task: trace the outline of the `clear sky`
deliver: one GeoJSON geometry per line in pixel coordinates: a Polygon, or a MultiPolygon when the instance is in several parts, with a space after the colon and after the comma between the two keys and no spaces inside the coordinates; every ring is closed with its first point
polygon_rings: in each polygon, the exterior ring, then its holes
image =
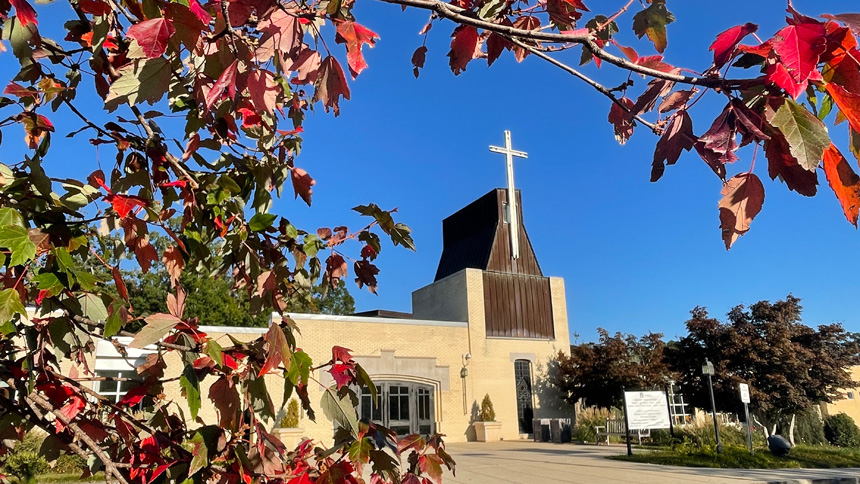
{"type": "MultiPolygon", "coordinates": [[[[860,234],[847,222],[821,171],[818,197],[804,198],[767,177],[766,162],[761,156],[755,170],[766,184],[765,208],[729,253],[720,238],[717,204],[721,183],[694,153],[686,153],[657,184],[648,182],[656,137],[640,127],[626,146],[618,146],[606,118],[610,106],[605,98],[568,75],[533,57],[519,64],[508,54],[488,69],[484,60],[472,61],[461,76],[452,76],[446,56],[453,24],[436,22],[430,34],[426,67],[416,81],[409,59],[422,40],[417,34],[429,14],[369,0],[359,0],[356,20],[379,33],[382,40],[364,54],[370,67],[351,83],[352,101],[342,102],[340,118],[319,110],[306,121],[303,151],[296,163],[317,179],[311,209],[290,197],[276,202],[275,211],[307,230],[344,224],[355,230],[365,222],[350,212],[351,207],[373,201],[384,208],[400,207],[397,220],[411,225],[418,252],[385,246],[378,262],[381,269],[378,297],[353,287],[357,309],[411,310],[411,291],[432,282],[441,251],[441,220],[488,191],[505,185],[504,157],[488,152],[488,144],[503,144],[503,129],[512,130],[514,148],[529,152],[529,159],[515,161],[517,185],[522,191],[525,224],[544,273],[565,278],[571,331],[582,340],[594,340],[596,328],[640,334],[652,330],[673,337],[682,334],[689,310],[700,304],[721,318],[733,305],[793,294],[803,299],[805,324],[841,322],[851,331],[860,331],[860,257],[860,234]]],[[[748,21],[760,24],[759,36],[768,37],[784,25],[784,2],[774,0],[703,2],[669,0],[667,4],[678,20],[668,27],[667,62],[701,71],[709,66],[712,57],[707,48],[720,31],[748,21]]],[[[95,150],[80,137],[73,145],[58,132],[46,167],[85,175],[94,169],[95,150]]],[[[859,11],[856,0],[795,0],[795,7],[807,15],[859,11]]],[[[699,102],[692,111],[695,132],[703,133],[722,106],[721,102],[699,102]]],[[[632,45],[643,55],[655,53],[648,41],[636,41],[631,28],[634,9],[619,20],[621,44],[632,45]]],[[[598,71],[593,64],[582,69],[611,87],[627,78],[607,65],[598,71]]],[[[21,141],[9,135],[0,149],[0,161],[8,161],[19,153],[21,141]]],[[[626,2],[584,2],[597,13],[609,14],[626,2]]],[[[737,166],[729,167],[729,175],[748,169],[751,152],[743,149],[737,166]]],[[[5,73],[14,60],[9,52],[0,54],[0,71],[5,73]]],[[[567,63],[578,64],[579,48],[560,55],[567,63]]],[[[39,9],[41,20],[53,15],[51,6],[39,9]]],[[[845,126],[834,128],[844,148],[845,126]]],[[[635,95],[642,91],[645,82],[636,79],[635,95]]]]}

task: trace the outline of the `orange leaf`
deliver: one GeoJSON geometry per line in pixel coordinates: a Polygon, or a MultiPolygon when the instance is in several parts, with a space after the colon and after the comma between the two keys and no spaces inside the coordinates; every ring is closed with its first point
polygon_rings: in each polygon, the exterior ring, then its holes
{"type": "Polygon", "coordinates": [[[737,239],[748,231],[751,221],[761,210],[764,200],[764,188],[759,178],[754,173],[741,173],[731,178],[725,185],[721,192],[723,196],[719,204],[720,219],[723,239],[728,250],[737,239]]]}
{"type": "Polygon", "coordinates": [[[353,21],[344,21],[337,24],[337,31],[336,42],[346,44],[348,65],[354,80],[361,71],[367,67],[367,65],[361,50],[363,44],[367,44],[372,48],[379,36],[374,32],[353,21]]]}
{"type": "Polygon", "coordinates": [[[315,181],[304,169],[298,168],[293,168],[291,171],[291,177],[296,197],[301,196],[304,201],[310,206],[311,205],[312,187],[315,183],[315,181]]]}
{"type": "Polygon", "coordinates": [[[164,252],[162,258],[169,276],[171,287],[175,287],[178,283],[185,263],[180,250],[177,246],[169,246],[164,252]]]}
{"type": "Polygon", "coordinates": [[[846,90],[840,86],[834,83],[827,83],[826,86],[827,91],[831,96],[839,108],[842,113],[846,118],[854,131],[860,132],[860,93],[853,93],[846,90]]]}
{"type": "Polygon", "coordinates": [[[824,169],[827,179],[842,207],[847,220],[857,228],[860,212],[860,178],[837,148],[831,143],[829,147],[824,153],[823,157],[824,169]]]}

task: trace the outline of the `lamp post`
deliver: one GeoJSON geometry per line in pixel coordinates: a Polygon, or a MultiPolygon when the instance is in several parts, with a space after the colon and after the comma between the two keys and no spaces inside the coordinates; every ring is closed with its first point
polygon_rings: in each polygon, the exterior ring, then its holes
{"type": "Polygon", "coordinates": [[[718,422],[717,420],[714,395],[713,390],[712,376],[715,372],[713,364],[706,358],[705,362],[702,367],[702,373],[708,377],[708,384],[712,408],[712,415],[715,429],[716,449],[718,454],[722,453],[722,447],[720,442],[718,422]]]}

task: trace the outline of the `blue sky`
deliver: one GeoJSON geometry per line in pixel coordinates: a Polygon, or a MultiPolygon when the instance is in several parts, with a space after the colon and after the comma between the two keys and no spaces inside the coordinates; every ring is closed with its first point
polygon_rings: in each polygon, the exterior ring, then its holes
{"type": "MultiPolygon", "coordinates": [[[[582,340],[594,340],[596,327],[639,334],[651,330],[672,337],[682,334],[689,310],[700,304],[721,317],[734,305],[793,294],[803,299],[805,324],[841,322],[851,331],[860,331],[859,234],[845,219],[821,172],[818,196],[805,199],[766,177],[766,160],[761,156],[755,170],[765,183],[766,203],[747,234],[727,253],[720,237],[717,205],[721,183],[694,153],[688,153],[657,183],[649,183],[650,165],[656,138],[640,127],[626,146],[618,146],[606,118],[610,105],[600,94],[535,57],[518,64],[508,54],[488,69],[485,61],[474,60],[461,76],[452,76],[446,56],[453,24],[436,22],[430,34],[426,67],[416,81],[409,59],[422,40],[417,34],[429,15],[425,12],[364,0],[356,8],[357,20],[380,34],[381,40],[364,54],[370,67],[351,83],[352,101],[342,102],[340,118],[319,110],[306,120],[303,151],[296,162],[317,180],[311,209],[290,197],[276,202],[275,211],[307,230],[344,224],[356,230],[365,222],[350,212],[351,207],[373,201],[384,208],[400,207],[397,219],[412,226],[417,253],[385,245],[378,263],[381,270],[378,296],[353,288],[358,311],[379,308],[410,311],[412,291],[432,282],[441,251],[441,220],[489,190],[505,185],[504,158],[488,152],[487,145],[503,143],[503,130],[511,129],[515,148],[529,152],[529,159],[515,162],[517,185],[522,191],[525,224],[544,273],[565,278],[571,331],[582,340]]],[[[768,37],[784,25],[784,1],[698,2],[671,0],[666,4],[678,19],[668,29],[667,62],[701,71],[711,65],[708,47],[719,31],[749,21],[760,24],[759,36],[768,37]]],[[[85,175],[95,168],[95,149],[81,140],[69,143],[57,132],[48,167],[85,175]]],[[[856,1],[794,1],[796,8],[809,15],[858,11],[856,1]]],[[[705,99],[692,110],[695,132],[704,132],[723,104],[705,99]]],[[[631,12],[619,20],[621,44],[632,45],[643,55],[655,53],[649,42],[634,40],[631,12]]],[[[582,69],[610,87],[620,84],[627,76],[606,66],[598,71],[592,64],[582,69]]],[[[6,135],[0,153],[0,162],[20,154],[20,138],[6,135]]],[[[592,2],[585,2],[597,13],[610,13],[626,2],[592,2]]],[[[43,21],[61,20],[58,4],[38,9],[43,21]]],[[[730,175],[748,169],[751,151],[741,150],[738,164],[729,168],[730,175]]],[[[8,52],[0,54],[0,73],[15,61],[8,52]]],[[[567,63],[578,64],[579,49],[560,55],[567,63]]],[[[844,125],[834,129],[844,146],[844,125]]],[[[636,78],[636,96],[645,84],[636,78]]]]}

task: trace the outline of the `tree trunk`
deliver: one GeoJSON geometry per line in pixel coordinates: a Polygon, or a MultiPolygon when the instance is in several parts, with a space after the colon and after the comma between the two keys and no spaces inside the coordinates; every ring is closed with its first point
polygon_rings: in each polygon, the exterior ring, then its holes
{"type": "Polygon", "coordinates": [[[796,413],[795,415],[793,412],[790,424],[789,433],[789,440],[792,446],[796,445],[795,444],[794,433],[796,417],[796,413]]]}
{"type": "Polygon", "coordinates": [[[769,436],[768,430],[766,426],[760,422],[756,416],[755,415],[751,415],[751,419],[754,420],[755,424],[761,428],[763,432],[766,441],[769,436]]]}

